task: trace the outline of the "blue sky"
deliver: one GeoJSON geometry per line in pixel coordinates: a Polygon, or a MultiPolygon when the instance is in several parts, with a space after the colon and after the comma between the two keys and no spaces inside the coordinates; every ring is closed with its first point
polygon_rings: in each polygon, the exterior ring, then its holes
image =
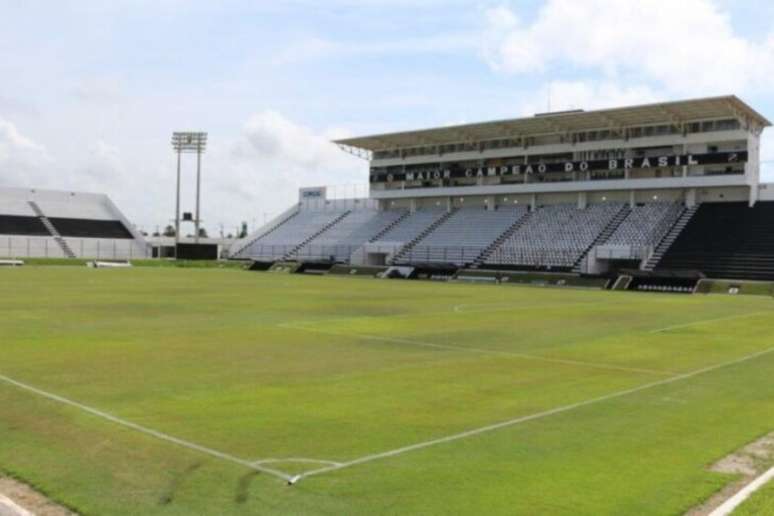
{"type": "MultiPolygon", "coordinates": [[[[211,146],[206,156],[203,218],[211,233],[279,212],[295,200],[295,189],[301,185],[365,183],[367,165],[327,143],[334,137],[525,115],[546,110],[550,91],[552,109],[601,107],[735,92],[769,118],[774,118],[774,3],[715,0],[562,0],[497,2],[450,0],[205,1],[159,0],[68,1],[0,0],[0,176],[0,185],[105,191],[140,225],[149,231],[172,217],[175,161],[168,143],[171,131],[190,128],[210,131],[211,146]]],[[[770,129],[764,144],[765,160],[774,160],[774,136],[770,129]]],[[[766,164],[766,178],[774,182],[774,165],[766,164]]],[[[192,193],[188,188],[185,208],[191,208],[192,193]]]]}

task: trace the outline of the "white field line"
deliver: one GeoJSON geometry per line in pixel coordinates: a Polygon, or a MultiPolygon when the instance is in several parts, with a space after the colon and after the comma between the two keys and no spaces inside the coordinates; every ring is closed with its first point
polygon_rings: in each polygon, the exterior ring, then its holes
{"type": "Polygon", "coordinates": [[[306,472],[298,476],[297,480],[307,477],[335,471],[370,462],[388,458],[437,445],[471,437],[505,428],[571,411],[591,405],[623,397],[657,387],[674,383],[745,362],[774,352],[774,347],[742,357],[733,360],[703,368],[650,383],[583,401],[574,403],[537,413],[493,424],[444,437],[415,444],[379,453],[369,455],[345,462],[337,466],[332,466],[306,472]]]}
{"type": "Polygon", "coordinates": [[[0,494],[0,516],[35,516],[30,512],[18,505],[13,501],[4,495],[0,494]]]}
{"type": "Polygon", "coordinates": [[[649,333],[653,334],[667,332],[671,330],[678,329],[700,325],[711,323],[750,317],[765,314],[771,314],[773,311],[757,311],[757,312],[728,316],[717,318],[701,320],[687,323],[674,325],[652,330],[649,333]]]}
{"type": "Polygon", "coordinates": [[[774,467],[773,467],[755,479],[741,490],[710,513],[709,516],[727,516],[733,513],[733,511],[754,493],[770,481],[774,480],[774,467]]]}
{"type": "Polygon", "coordinates": [[[328,460],[315,459],[303,458],[267,458],[255,461],[253,464],[258,465],[270,463],[279,463],[286,462],[301,463],[322,464],[332,465],[336,466],[342,463],[328,460]]]}
{"type": "Polygon", "coordinates": [[[538,305],[527,305],[509,304],[505,302],[497,302],[493,303],[469,304],[460,304],[452,306],[445,310],[422,312],[402,313],[382,315],[369,315],[335,318],[330,318],[310,319],[298,321],[291,321],[283,324],[288,325],[304,325],[325,323],[346,322],[358,322],[373,319],[377,320],[407,318],[422,316],[423,317],[434,315],[447,315],[450,313],[481,313],[507,311],[545,309],[578,306],[592,306],[596,307],[610,305],[620,305],[623,303],[617,302],[594,303],[593,305],[587,302],[557,303],[538,305]],[[463,308],[472,306],[480,307],[491,306],[495,308],[485,310],[466,310],[463,308]]]}
{"type": "Polygon", "coordinates": [[[494,303],[486,303],[458,304],[453,307],[453,311],[457,313],[482,313],[498,311],[509,311],[524,310],[547,309],[578,306],[596,307],[613,304],[609,302],[601,303],[578,302],[566,303],[549,303],[541,305],[522,305],[514,303],[503,302],[499,303],[494,303]],[[466,310],[465,307],[493,307],[488,309],[478,310],[466,310]]]}
{"type": "Polygon", "coordinates": [[[222,460],[240,465],[289,481],[294,477],[282,471],[258,465],[253,462],[241,459],[226,453],[222,452],[188,441],[158,431],[117,417],[102,411],[52,393],[45,391],[21,382],[4,375],[0,375],[0,380],[6,383],[56,402],[73,407],[114,423],[161,440],[175,444],[222,460]]]}
{"type": "Polygon", "coordinates": [[[494,356],[502,356],[543,362],[591,368],[662,376],[677,374],[672,371],[656,370],[637,368],[607,364],[546,357],[538,355],[460,346],[433,343],[409,339],[376,336],[374,335],[339,332],[306,326],[295,326],[291,324],[280,324],[282,328],[360,339],[387,342],[454,351],[459,351],[494,356]]]}

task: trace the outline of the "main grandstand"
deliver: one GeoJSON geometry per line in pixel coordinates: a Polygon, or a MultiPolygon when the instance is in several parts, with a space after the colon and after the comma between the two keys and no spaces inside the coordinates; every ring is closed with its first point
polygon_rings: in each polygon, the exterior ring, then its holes
{"type": "Polygon", "coordinates": [[[98,194],[15,188],[1,188],[0,193],[0,256],[15,258],[86,258],[121,259],[144,258],[149,256],[148,247],[142,235],[134,228],[111,200],[105,194],[98,194]]]}
{"type": "Polygon", "coordinates": [[[370,195],[369,199],[325,200],[325,191],[304,190],[298,203],[234,248],[233,256],[265,262],[288,260],[372,265],[564,272],[588,275],[611,275],[623,269],[649,275],[684,273],[723,278],[774,280],[774,184],[760,184],[760,135],[770,122],[734,95],[610,109],[539,114],[532,117],[344,139],[336,142],[342,149],[370,161],[370,195]]]}

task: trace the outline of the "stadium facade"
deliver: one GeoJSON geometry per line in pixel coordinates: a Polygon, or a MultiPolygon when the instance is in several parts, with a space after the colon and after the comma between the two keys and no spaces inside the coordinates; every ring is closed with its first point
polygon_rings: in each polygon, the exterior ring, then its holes
{"type": "Polygon", "coordinates": [[[531,117],[343,139],[336,142],[342,149],[369,161],[370,196],[366,199],[326,200],[324,188],[301,189],[299,202],[235,248],[235,257],[264,261],[289,260],[370,265],[394,265],[543,271],[604,275],[623,269],[643,271],[688,271],[719,278],[774,279],[774,185],[760,183],[760,136],[771,122],[734,95],[610,109],[539,114],[531,117]]]}

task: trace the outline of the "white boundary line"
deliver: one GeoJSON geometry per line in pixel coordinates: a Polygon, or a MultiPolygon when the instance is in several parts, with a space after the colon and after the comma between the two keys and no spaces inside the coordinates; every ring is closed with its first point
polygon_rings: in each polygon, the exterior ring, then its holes
{"type": "Polygon", "coordinates": [[[74,407],[98,417],[139,432],[198,452],[218,458],[225,461],[241,465],[282,479],[290,482],[293,476],[281,471],[259,465],[254,462],[241,459],[226,453],[169,435],[161,432],[117,417],[105,412],[40,389],[13,379],[0,373],[0,381],[30,392],[53,401],[74,407]]]}
{"type": "MultiPolygon", "coordinates": [[[[566,307],[581,306],[593,307],[604,306],[614,304],[610,302],[602,303],[576,302],[564,303],[549,303],[541,305],[523,305],[505,301],[507,302],[478,303],[460,304],[453,306],[453,312],[458,313],[484,313],[500,311],[533,310],[540,309],[549,309],[566,307]],[[467,307],[488,307],[493,307],[488,309],[470,310],[464,309],[467,307]]],[[[414,316],[419,314],[410,314],[414,316]]],[[[419,315],[427,315],[423,313],[419,315]]]]}
{"type": "MultiPolygon", "coordinates": [[[[333,318],[327,318],[323,317],[316,319],[310,319],[298,321],[289,321],[278,326],[291,325],[308,325],[324,323],[349,322],[358,322],[370,320],[375,320],[380,321],[388,319],[408,318],[422,316],[424,317],[432,315],[447,315],[455,313],[481,313],[524,310],[547,309],[578,306],[592,306],[587,302],[555,303],[540,305],[521,305],[504,302],[495,302],[493,303],[467,304],[460,304],[452,306],[445,310],[426,312],[399,313],[380,315],[367,315],[333,318]],[[486,310],[466,310],[463,308],[471,306],[493,306],[494,308],[486,310]]],[[[621,305],[621,302],[606,302],[604,303],[594,303],[593,306],[597,307],[611,305],[621,305]]]]}
{"type": "Polygon", "coordinates": [[[772,311],[759,311],[751,313],[741,314],[697,321],[682,324],[674,325],[652,330],[649,333],[653,334],[666,332],[671,330],[695,326],[714,322],[718,322],[742,318],[751,317],[759,315],[772,313],[772,311]]]}
{"type": "Polygon", "coordinates": [[[341,465],[341,463],[334,461],[317,459],[299,458],[267,458],[265,459],[261,459],[252,463],[255,465],[259,465],[271,463],[293,462],[296,463],[304,463],[336,465],[341,465]]]}
{"type": "Polygon", "coordinates": [[[4,495],[0,494],[0,516],[35,516],[35,515],[17,504],[12,500],[4,495]]]}
{"type": "Polygon", "coordinates": [[[636,368],[607,364],[595,363],[565,359],[553,358],[536,355],[469,347],[431,343],[417,340],[376,336],[372,335],[338,332],[305,326],[295,326],[291,324],[279,324],[283,328],[358,339],[371,340],[447,350],[467,352],[493,356],[504,356],[529,360],[592,368],[662,376],[676,374],[675,372],[636,368]]]}
{"type": "Polygon", "coordinates": [[[754,493],[770,481],[774,479],[774,467],[773,467],[755,479],[741,490],[710,513],[709,516],[728,516],[754,493]]]}
{"type": "Polygon", "coordinates": [[[774,347],[733,360],[718,364],[650,383],[583,401],[571,404],[474,429],[440,438],[422,442],[399,448],[365,456],[343,463],[338,466],[332,466],[306,472],[298,476],[297,481],[303,478],[321,474],[395,456],[441,444],[471,437],[527,422],[541,419],[598,403],[626,396],[657,387],[688,379],[720,369],[742,363],[774,352],[774,347]]]}

